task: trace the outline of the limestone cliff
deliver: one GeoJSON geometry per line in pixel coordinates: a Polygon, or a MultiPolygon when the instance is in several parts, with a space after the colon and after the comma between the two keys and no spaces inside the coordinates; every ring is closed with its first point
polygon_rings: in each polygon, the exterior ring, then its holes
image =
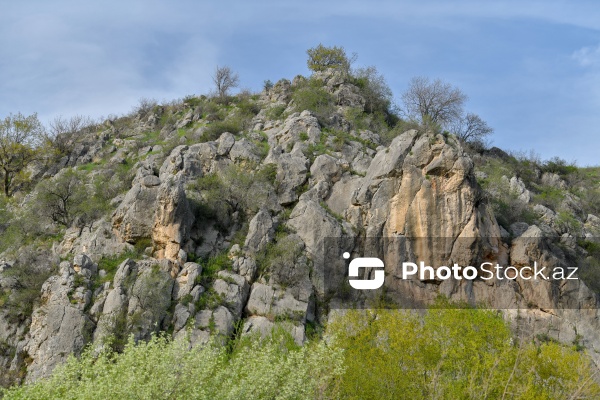
{"type": "MultiPolygon", "coordinates": [[[[424,307],[441,294],[449,298],[502,309],[520,335],[543,334],[564,342],[579,341],[600,361],[600,323],[597,294],[582,280],[555,283],[520,280],[441,281],[398,278],[402,259],[426,259],[436,265],[459,263],[465,265],[480,260],[520,267],[538,262],[551,268],[570,265],[573,259],[586,258],[573,233],[557,222],[555,211],[536,204],[540,216],[536,223],[515,225],[512,234],[499,225],[490,202],[477,180],[474,158],[453,135],[413,129],[398,133],[387,143],[378,132],[357,126],[350,118],[352,110],[363,112],[365,102],[357,87],[332,71],[317,77],[334,100],[327,116],[295,107],[293,92],[303,81],[282,81],[251,102],[256,109],[239,131],[213,133],[223,110],[210,110],[206,99],[153,110],[148,115],[133,115],[124,126],[99,126],[94,145],[78,150],[44,179],[51,179],[62,168],[82,168],[95,159],[130,166],[130,185],[111,200],[112,211],[84,229],[70,228],[49,248],[50,272],[31,313],[15,322],[4,310],[0,314],[0,368],[16,380],[26,377],[30,381],[47,375],[70,354],[79,354],[86,345],[119,347],[130,334],[137,340],[148,339],[153,332],[165,331],[177,338],[189,334],[193,345],[205,342],[213,334],[226,339],[234,334],[265,333],[278,324],[288,330],[299,344],[305,340],[305,327],[325,323],[331,307],[320,272],[328,268],[325,248],[330,238],[338,238],[354,256],[371,253],[385,260],[387,299],[413,307],[424,307]],[[411,239],[395,251],[389,243],[396,239],[411,239]]],[[[20,291],[8,271],[24,265],[13,256],[28,249],[19,246],[4,254],[6,262],[0,265],[0,286],[9,297],[20,291]]],[[[522,181],[504,177],[525,204],[531,201],[522,181]]],[[[600,219],[592,214],[582,221],[590,232],[600,219]]],[[[102,173],[103,163],[98,162],[92,176],[102,173]]],[[[235,116],[242,106],[232,106],[231,115],[235,116]]],[[[545,181],[557,179],[546,174],[545,181]]]]}

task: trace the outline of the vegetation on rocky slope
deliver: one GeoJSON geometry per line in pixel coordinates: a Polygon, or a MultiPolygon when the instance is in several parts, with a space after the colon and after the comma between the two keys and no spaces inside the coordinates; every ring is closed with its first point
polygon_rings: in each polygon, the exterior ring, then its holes
{"type": "MultiPolygon", "coordinates": [[[[535,399],[598,398],[600,389],[591,372],[591,360],[574,348],[553,342],[521,342],[514,339],[507,325],[498,313],[486,310],[433,308],[424,317],[408,311],[388,310],[352,311],[336,317],[325,333],[326,340],[315,340],[300,348],[284,331],[277,331],[267,338],[253,336],[235,340],[227,346],[212,344],[190,348],[186,340],[172,341],[163,336],[136,344],[131,340],[120,354],[107,350],[98,354],[90,349],[78,359],[72,358],[48,379],[4,392],[4,399],[137,399],[141,398],[166,399],[374,399],[458,399],[535,399]]],[[[438,302],[438,308],[447,306],[438,302]]]]}
{"type": "MultiPolygon", "coordinates": [[[[565,398],[568,393],[590,398],[597,394],[589,357],[597,359],[600,350],[595,315],[600,272],[600,174],[597,168],[580,168],[558,158],[546,161],[487,147],[484,138],[492,131],[482,119],[464,111],[464,93],[442,82],[417,79],[412,90],[413,108],[399,113],[385,80],[374,67],[355,69],[343,49],[318,47],[309,51],[312,76],[265,83],[264,92],[193,96],[163,104],[145,98],[128,114],[95,122],[80,116],[56,120],[42,133],[37,117],[17,114],[0,122],[0,146],[8,143],[24,155],[3,172],[5,195],[0,196],[0,386],[42,379],[58,367],[51,379],[6,392],[7,398],[106,398],[108,387],[119,396],[237,398],[361,398],[397,398],[410,391],[412,398],[503,398],[565,398]],[[504,307],[521,309],[513,325],[530,332],[515,334],[495,312],[433,309],[424,318],[409,312],[350,312],[338,320],[319,279],[326,236],[348,239],[358,255],[365,238],[386,235],[495,236],[490,256],[522,263],[551,260],[556,265],[586,261],[590,267],[581,271],[585,286],[517,286],[485,286],[471,302],[516,299],[504,307]],[[431,92],[451,98],[448,110],[443,103],[418,103],[431,92]],[[31,132],[33,138],[16,144],[12,138],[22,129],[31,132]],[[284,332],[272,340],[258,339],[275,329],[284,332]],[[70,354],[83,356],[60,367],[70,354]],[[523,243],[527,237],[536,238],[535,247],[523,243]],[[592,312],[582,318],[579,309],[592,312]]],[[[430,299],[440,292],[439,282],[419,282],[405,292],[430,299]]],[[[462,301],[470,289],[457,285],[444,293],[462,301]]]]}

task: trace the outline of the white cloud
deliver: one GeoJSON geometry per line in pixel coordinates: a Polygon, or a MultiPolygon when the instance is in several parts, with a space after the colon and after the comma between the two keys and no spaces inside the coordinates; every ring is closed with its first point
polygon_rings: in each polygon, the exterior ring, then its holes
{"type": "Polygon", "coordinates": [[[572,58],[578,62],[582,67],[595,67],[600,66],[600,44],[595,46],[584,47],[576,51],[572,54],[572,58]]]}

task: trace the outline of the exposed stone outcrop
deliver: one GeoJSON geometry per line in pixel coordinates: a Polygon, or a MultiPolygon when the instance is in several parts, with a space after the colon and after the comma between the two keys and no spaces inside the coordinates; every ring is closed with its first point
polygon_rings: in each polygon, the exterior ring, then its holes
{"type": "Polygon", "coordinates": [[[182,180],[176,176],[171,179],[166,178],[159,190],[155,210],[154,223],[152,229],[152,238],[154,245],[154,255],[158,258],[165,258],[182,262],[187,261],[187,256],[182,248],[188,238],[193,219],[186,197],[182,180]]]}
{"type": "MultiPolygon", "coordinates": [[[[598,242],[600,218],[581,208],[581,199],[568,192],[555,203],[535,204],[537,189],[513,172],[499,179],[509,195],[536,215],[535,220],[511,221],[500,227],[478,183],[494,175],[474,170],[479,156],[471,158],[454,136],[411,130],[396,136],[387,147],[384,132],[373,132],[349,120],[348,112],[364,110],[366,103],[358,88],[339,72],[328,71],[314,74],[334,100],[332,113],[326,117],[301,109],[292,101],[293,90],[307,83],[304,78],[281,82],[264,91],[258,104],[263,108],[244,124],[242,133],[215,125],[238,115],[240,105],[233,103],[217,112],[187,103],[169,116],[160,110],[139,118],[127,135],[112,123],[97,143],[88,140],[60,165],[81,165],[99,157],[130,171],[131,186],[109,202],[116,208],[111,217],[97,220],[89,229],[68,229],[60,244],[54,244],[53,255],[67,259],[42,287],[41,300],[30,318],[14,327],[0,310],[0,364],[0,372],[26,370],[29,382],[45,376],[71,354],[79,354],[86,344],[119,348],[131,334],[135,340],[147,340],[154,332],[169,331],[176,337],[189,337],[193,347],[207,342],[213,335],[224,342],[235,335],[268,335],[276,326],[285,329],[299,345],[305,342],[305,326],[327,322],[327,312],[350,300],[353,306],[367,306],[373,301],[388,301],[404,307],[425,308],[441,295],[453,300],[501,308],[519,335],[543,334],[567,343],[577,340],[593,351],[600,362],[600,319],[597,295],[582,281],[555,282],[499,279],[463,281],[416,277],[400,280],[402,260],[425,260],[434,266],[488,262],[521,269],[536,263],[551,271],[586,261],[595,247],[587,242],[587,251],[575,237],[574,225],[588,242],[598,242]],[[347,281],[347,265],[342,251],[356,257],[366,255],[381,258],[385,264],[385,298],[366,293],[330,292],[332,282],[347,281]],[[263,176],[260,201],[234,201],[220,185],[235,171],[263,176]],[[165,141],[158,144],[135,141],[154,135],[165,141]],[[564,214],[576,218],[571,227],[564,214]],[[280,118],[269,117],[275,107],[280,118]]],[[[9,274],[14,263],[9,259],[0,263],[0,290],[7,293],[18,289],[18,281],[9,274]]],[[[537,171],[538,184],[561,188],[569,184],[557,174],[537,171]]],[[[509,157],[494,149],[497,160],[509,157]]]]}
{"type": "Polygon", "coordinates": [[[75,272],[70,262],[63,262],[60,266],[60,275],[52,276],[42,287],[41,307],[35,310],[33,315],[29,334],[30,338],[24,349],[32,360],[28,368],[27,380],[31,382],[36,379],[47,375],[59,364],[64,362],[70,354],[77,354],[91,341],[93,324],[85,311],[92,300],[92,293],[89,287],[92,270],[84,267],[89,267],[89,263],[81,267],[80,272],[75,272]]]}

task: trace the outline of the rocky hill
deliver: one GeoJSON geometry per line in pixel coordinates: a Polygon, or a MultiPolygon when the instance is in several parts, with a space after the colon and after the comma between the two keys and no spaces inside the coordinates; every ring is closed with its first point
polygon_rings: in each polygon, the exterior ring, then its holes
{"type": "Polygon", "coordinates": [[[46,377],[71,354],[80,354],[87,344],[122,349],[128,337],[147,341],[153,333],[163,331],[177,338],[189,333],[192,345],[207,342],[212,335],[225,339],[282,326],[300,344],[320,329],[337,308],[371,306],[374,297],[332,293],[328,282],[336,254],[328,252],[332,237],[354,256],[369,254],[382,258],[387,266],[385,303],[403,307],[424,308],[442,294],[452,300],[501,309],[518,334],[585,346],[596,361],[600,361],[600,331],[595,260],[600,248],[595,238],[600,230],[599,171],[577,168],[556,160],[544,163],[530,158],[510,156],[498,149],[475,151],[447,132],[428,130],[397,119],[376,107],[361,83],[332,69],[311,76],[280,81],[260,94],[243,93],[229,98],[191,97],[168,104],[143,103],[135,112],[54,137],[54,150],[29,168],[29,184],[22,185],[11,200],[4,201],[0,215],[0,374],[3,385],[46,377]],[[580,279],[557,282],[518,280],[465,281],[399,280],[400,262],[409,256],[439,265],[456,262],[465,265],[481,260],[519,267],[540,263],[552,269],[588,263],[580,271],[580,279]],[[390,251],[389,239],[435,238],[441,245],[408,240],[400,252],[390,251]]]}

